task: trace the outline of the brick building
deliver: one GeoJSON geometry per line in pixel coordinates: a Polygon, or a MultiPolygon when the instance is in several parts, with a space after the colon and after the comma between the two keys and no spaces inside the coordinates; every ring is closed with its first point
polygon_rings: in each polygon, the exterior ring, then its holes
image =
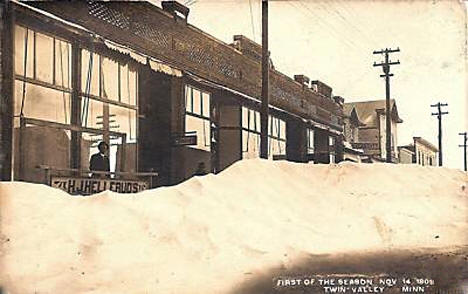
{"type": "MultiPolygon", "coordinates": [[[[160,185],[179,183],[197,173],[202,165],[209,172],[219,172],[239,159],[259,157],[261,76],[261,47],[244,36],[235,36],[232,45],[222,42],[186,22],[190,10],[174,1],[163,2],[163,9],[146,2],[31,2],[5,1],[0,4],[1,78],[1,147],[0,159],[2,180],[44,181],[44,170],[36,167],[48,167],[47,172],[59,171],[70,174],[87,170],[90,154],[95,153],[98,141],[109,142],[111,170],[131,178],[142,172],[157,171],[160,185]]],[[[293,79],[270,67],[269,158],[306,162],[328,163],[343,160],[342,130],[343,101],[332,98],[332,88],[319,81],[311,82],[300,74],[293,79]]]]}

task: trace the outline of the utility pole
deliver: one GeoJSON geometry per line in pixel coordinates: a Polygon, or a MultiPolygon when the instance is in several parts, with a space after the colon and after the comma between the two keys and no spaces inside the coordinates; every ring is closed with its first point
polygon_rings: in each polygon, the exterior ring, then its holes
{"type": "Polygon", "coordinates": [[[385,58],[384,62],[378,64],[374,62],[373,67],[382,66],[384,74],[379,76],[385,78],[386,86],[386,162],[391,164],[392,160],[391,134],[391,125],[390,102],[390,77],[394,75],[390,73],[390,66],[400,64],[399,59],[396,63],[389,60],[389,53],[401,52],[399,48],[393,49],[386,48],[379,51],[374,51],[373,54],[384,54],[385,58]]]}
{"type": "Polygon", "coordinates": [[[463,147],[464,157],[464,170],[466,173],[467,169],[467,143],[468,141],[467,132],[462,132],[464,133],[459,133],[459,135],[463,136],[463,142],[465,142],[461,145],[459,145],[459,147],[463,147]]]}
{"type": "Polygon", "coordinates": [[[260,157],[266,159],[268,158],[268,128],[269,106],[269,61],[268,38],[268,0],[262,0],[262,88],[261,111],[261,130],[260,153],[260,157]]]}
{"type": "Polygon", "coordinates": [[[441,110],[441,106],[442,107],[448,106],[448,104],[440,103],[439,101],[439,103],[431,105],[431,107],[437,107],[437,113],[432,113],[433,116],[436,115],[438,119],[439,127],[438,139],[439,145],[439,166],[441,166],[443,165],[443,161],[442,142],[442,115],[448,114],[448,112],[444,112],[441,110]]]}

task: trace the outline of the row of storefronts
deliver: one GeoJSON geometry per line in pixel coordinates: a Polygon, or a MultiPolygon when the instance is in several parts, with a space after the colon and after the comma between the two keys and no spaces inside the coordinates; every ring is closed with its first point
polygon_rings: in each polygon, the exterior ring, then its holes
{"type": "MultiPolygon", "coordinates": [[[[1,50],[1,157],[1,179],[43,182],[56,175],[81,177],[89,175],[89,160],[101,141],[109,145],[110,171],[114,173],[112,177],[133,180],[151,176],[151,186],[176,184],[202,172],[219,172],[238,160],[259,157],[260,131],[260,46],[242,36],[235,36],[232,44],[223,43],[187,23],[187,12],[170,0],[162,9],[146,2],[29,2],[7,1],[2,3],[1,50]]],[[[290,78],[270,67],[269,159],[324,163],[337,162],[343,159],[343,99],[332,95],[331,88],[318,81],[311,82],[302,75],[290,78]]]]}

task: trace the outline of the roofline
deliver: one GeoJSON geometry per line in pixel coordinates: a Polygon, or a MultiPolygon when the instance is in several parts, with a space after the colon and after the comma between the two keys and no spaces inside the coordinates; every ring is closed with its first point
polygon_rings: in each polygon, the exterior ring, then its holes
{"type": "Polygon", "coordinates": [[[416,141],[417,141],[421,143],[430,149],[435,152],[439,152],[438,148],[434,145],[428,141],[421,137],[413,137],[413,141],[415,145],[416,141]]]}

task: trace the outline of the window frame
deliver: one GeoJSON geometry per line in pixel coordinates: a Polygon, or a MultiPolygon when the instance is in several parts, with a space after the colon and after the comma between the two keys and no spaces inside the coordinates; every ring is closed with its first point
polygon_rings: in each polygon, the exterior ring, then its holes
{"type": "Polygon", "coordinates": [[[197,136],[197,145],[193,146],[189,146],[190,148],[199,149],[211,152],[211,142],[212,138],[211,129],[211,107],[212,93],[202,89],[187,82],[184,86],[184,131],[187,132],[187,116],[196,119],[202,120],[203,126],[203,139],[199,145],[198,133],[197,136]],[[200,113],[194,112],[194,94],[195,90],[199,92],[199,96],[200,106],[199,104],[200,113]],[[208,95],[208,106],[204,105],[204,95],[208,95]],[[187,109],[188,99],[190,99],[190,110],[187,109]],[[205,116],[205,106],[208,110],[208,116],[205,116]],[[207,126],[204,124],[208,124],[208,129],[209,135],[206,134],[206,130],[207,126]],[[188,97],[187,93],[190,93],[189,97],[188,97]]]}

